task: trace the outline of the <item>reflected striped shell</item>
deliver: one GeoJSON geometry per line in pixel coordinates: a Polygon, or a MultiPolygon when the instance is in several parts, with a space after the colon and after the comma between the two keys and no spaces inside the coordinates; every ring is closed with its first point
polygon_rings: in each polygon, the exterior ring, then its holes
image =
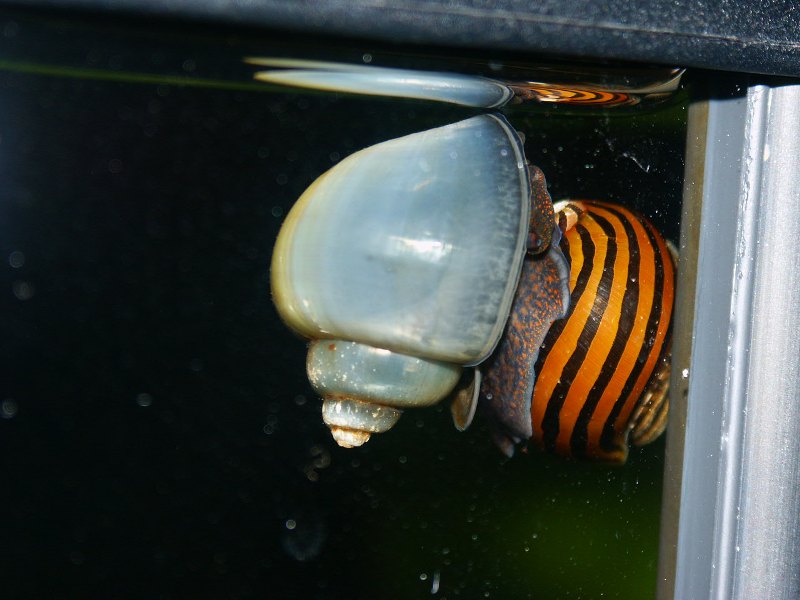
{"type": "Polygon", "coordinates": [[[572,88],[531,82],[526,85],[515,85],[509,86],[515,95],[526,100],[538,100],[539,102],[556,103],[585,106],[618,106],[633,105],[639,103],[639,98],[634,95],[620,92],[597,90],[582,88],[572,88]]]}
{"type": "Polygon", "coordinates": [[[556,453],[620,464],[626,460],[628,437],[634,444],[644,444],[656,438],[664,430],[668,410],[669,336],[674,290],[675,267],[673,255],[659,232],[643,217],[621,206],[593,201],[567,201],[556,204],[560,228],[565,232],[560,245],[570,264],[570,307],[566,318],[554,323],[546,336],[535,367],[537,375],[531,408],[534,443],[556,453]]]}

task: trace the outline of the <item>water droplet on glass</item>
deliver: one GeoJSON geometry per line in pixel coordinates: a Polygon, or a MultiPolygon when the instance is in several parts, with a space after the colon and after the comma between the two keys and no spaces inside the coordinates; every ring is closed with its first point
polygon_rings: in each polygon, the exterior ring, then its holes
{"type": "Polygon", "coordinates": [[[22,267],[25,262],[25,257],[24,253],[18,250],[10,252],[8,259],[9,265],[13,268],[17,269],[22,267]]]}
{"type": "Polygon", "coordinates": [[[12,282],[12,290],[15,297],[19,300],[28,300],[34,296],[35,288],[32,283],[25,281],[18,281],[20,280],[12,282]]]}
{"type": "Polygon", "coordinates": [[[148,407],[152,405],[153,398],[150,394],[146,393],[141,393],[136,396],[136,403],[141,407],[148,407]]]}
{"type": "Polygon", "coordinates": [[[12,399],[5,399],[0,406],[0,414],[1,418],[10,419],[17,415],[18,410],[18,406],[16,402],[12,399]]]}

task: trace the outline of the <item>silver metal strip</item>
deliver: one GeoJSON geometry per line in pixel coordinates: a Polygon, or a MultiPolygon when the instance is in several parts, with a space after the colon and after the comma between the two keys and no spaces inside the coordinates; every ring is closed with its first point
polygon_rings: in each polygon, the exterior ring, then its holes
{"type": "Polygon", "coordinates": [[[743,436],[739,513],[731,516],[736,528],[735,546],[732,550],[735,573],[733,597],[743,598],[800,599],[800,323],[797,318],[800,307],[800,160],[800,85],[753,89],[752,93],[753,115],[750,137],[760,143],[750,145],[751,172],[749,194],[759,206],[753,227],[755,237],[754,264],[748,264],[752,272],[745,272],[753,281],[750,303],[752,320],[748,351],[749,357],[743,436]]]}
{"type": "Polygon", "coordinates": [[[797,251],[800,226],[800,86],[751,86],[738,96],[733,83],[728,97],[709,100],[708,106],[694,319],[685,432],[674,598],[799,598],[800,594],[800,328],[795,317],[800,304],[800,258],[797,251]]]}

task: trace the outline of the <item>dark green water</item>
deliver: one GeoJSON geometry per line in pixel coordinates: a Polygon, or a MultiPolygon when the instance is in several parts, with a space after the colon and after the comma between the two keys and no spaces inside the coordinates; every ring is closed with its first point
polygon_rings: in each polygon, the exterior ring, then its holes
{"type": "MultiPolygon", "coordinates": [[[[407,412],[393,431],[356,450],[340,450],[328,435],[304,372],[305,345],[281,324],[270,301],[268,270],[272,247],[283,217],[306,186],[341,158],[367,145],[470,116],[472,111],[408,102],[248,89],[231,85],[186,86],[163,80],[124,81],[140,47],[130,46],[119,70],[110,67],[109,35],[79,30],[81,44],[99,47],[93,59],[68,36],[47,56],[22,64],[48,27],[9,16],[1,23],[18,25],[3,56],[14,55],[0,72],[0,391],[5,418],[0,419],[1,574],[4,598],[648,598],[655,590],[663,442],[632,452],[628,465],[617,470],[576,464],[532,453],[505,460],[491,445],[482,422],[463,435],[453,430],[446,408],[407,412]],[[63,70],[82,64],[112,77],[63,70]],[[59,49],[76,57],[59,62],[59,49]]],[[[673,241],[678,235],[684,125],[683,106],[676,104],[658,109],[580,116],[561,110],[530,110],[505,113],[526,136],[526,156],[545,170],[553,197],[591,197],[621,201],[643,210],[673,241]]],[[[181,39],[155,44],[163,62],[194,60],[199,70],[220,71],[204,38],[182,51],[181,39]]]]}

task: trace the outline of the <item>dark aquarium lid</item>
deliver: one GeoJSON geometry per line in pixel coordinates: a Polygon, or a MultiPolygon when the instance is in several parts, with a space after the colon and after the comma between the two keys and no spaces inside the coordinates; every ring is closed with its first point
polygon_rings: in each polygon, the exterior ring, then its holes
{"type": "Polygon", "coordinates": [[[793,76],[800,74],[800,15],[793,0],[607,0],[599,3],[592,0],[466,0],[462,1],[400,0],[388,3],[371,0],[323,0],[288,2],[279,0],[61,0],[3,0],[0,5],[80,10],[103,14],[195,21],[313,34],[356,37],[385,42],[554,54],[566,57],[586,57],[667,64],[723,70],[793,76]]]}

